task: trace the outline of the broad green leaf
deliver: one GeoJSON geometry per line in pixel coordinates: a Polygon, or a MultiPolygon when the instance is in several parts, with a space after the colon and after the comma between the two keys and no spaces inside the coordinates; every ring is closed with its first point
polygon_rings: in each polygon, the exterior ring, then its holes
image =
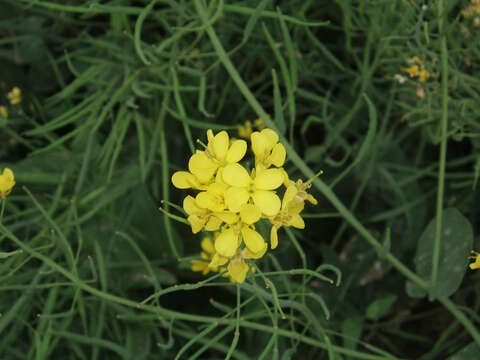
{"type": "MultiPolygon", "coordinates": [[[[443,216],[441,238],[441,244],[438,273],[438,281],[436,285],[431,291],[431,297],[449,296],[453,294],[459,287],[462,281],[468,265],[468,257],[473,245],[473,231],[470,223],[456,208],[448,208],[443,211],[443,216]]],[[[419,240],[416,255],[414,261],[417,274],[427,281],[430,281],[433,253],[436,219],[433,219],[427,226],[419,240]]],[[[416,285],[407,283],[407,293],[413,297],[422,297],[426,295],[426,292],[418,289],[416,285]]]]}
{"type": "Polygon", "coordinates": [[[357,349],[358,342],[361,336],[363,331],[364,323],[363,317],[359,316],[351,317],[344,320],[342,324],[342,330],[341,328],[342,335],[343,345],[346,349],[353,350],[357,349]]]}
{"type": "Polygon", "coordinates": [[[388,314],[391,309],[392,305],[396,302],[398,296],[394,295],[391,295],[378,299],[371,303],[367,308],[366,313],[366,317],[371,320],[377,320],[388,314]]]}
{"type": "Polygon", "coordinates": [[[480,346],[473,342],[468,345],[459,351],[455,354],[448,358],[448,360],[467,360],[478,359],[480,356],[480,346]]]}

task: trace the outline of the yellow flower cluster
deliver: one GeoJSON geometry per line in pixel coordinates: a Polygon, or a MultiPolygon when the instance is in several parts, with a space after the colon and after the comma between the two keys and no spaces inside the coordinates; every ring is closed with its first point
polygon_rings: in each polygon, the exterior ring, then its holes
{"type": "Polygon", "coordinates": [[[272,249],[276,248],[278,243],[277,231],[282,226],[291,226],[302,229],[306,226],[300,215],[306,200],[316,205],[317,201],[307,191],[311,184],[300,181],[292,182],[283,168],[286,156],[285,148],[279,142],[279,136],[272,130],[267,128],[260,131],[252,132],[250,136],[251,148],[254,154],[254,168],[249,172],[240,162],[247,152],[247,144],[245,140],[231,139],[226,131],[222,131],[215,135],[211,129],[207,131],[208,143],[203,150],[199,150],[189,159],[188,166],[189,171],[176,171],[172,177],[172,183],[176,188],[200,190],[195,197],[188,195],[183,202],[183,208],[188,215],[187,219],[194,233],[205,231],[213,232],[213,236],[202,239],[202,257],[205,261],[197,260],[192,262],[192,270],[201,271],[205,274],[211,271],[225,271],[233,282],[243,282],[250,268],[245,260],[262,258],[267,249],[267,244],[254,225],[263,219],[268,221],[272,226],[270,234],[270,244],[272,249]],[[282,201],[277,192],[282,185],[286,187],[282,201]]]}
{"type": "Polygon", "coordinates": [[[407,68],[402,68],[403,71],[408,73],[411,78],[416,77],[418,77],[419,82],[423,82],[430,77],[431,74],[426,70],[422,61],[418,56],[414,56],[411,58],[407,59],[407,62],[412,65],[411,66],[407,68]]]}
{"type": "Polygon", "coordinates": [[[8,168],[5,168],[0,176],[0,198],[5,199],[10,193],[15,184],[14,178],[14,174],[12,170],[8,168]]]}
{"type": "Polygon", "coordinates": [[[464,18],[471,18],[480,15],[480,0],[471,0],[470,3],[470,5],[465,8],[466,9],[461,10],[461,13],[464,18]]]}
{"type": "MultiPolygon", "coordinates": [[[[11,105],[15,105],[19,104],[22,100],[22,96],[20,88],[16,87],[14,87],[9,93],[8,91],[7,97],[11,105]]],[[[0,105],[0,115],[5,119],[7,119],[9,114],[8,111],[7,107],[2,105],[1,107],[0,105]]]]}
{"type": "Polygon", "coordinates": [[[473,263],[469,264],[470,269],[474,270],[479,269],[480,269],[480,253],[477,252],[472,250],[472,253],[475,255],[469,256],[470,259],[474,259],[475,260],[473,263]]]}
{"type": "MultiPolygon", "coordinates": [[[[247,139],[249,139],[251,135],[253,132],[252,124],[251,121],[247,120],[244,124],[245,125],[239,125],[238,128],[238,133],[240,137],[247,139]]],[[[260,117],[254,121],[254,125],[253,126],[257,128],[258,130],[262,130],[265,129],[265,124],[264,126],[263,121],[260,117]]]]}
{"type": "Polygon", "coordinates": [[[18,87],[14,87],[7,95],[7,96],[9,100],[12,105],[16,105],[20,103],[22,100],[22,96],[21,91],[18,87]]]}

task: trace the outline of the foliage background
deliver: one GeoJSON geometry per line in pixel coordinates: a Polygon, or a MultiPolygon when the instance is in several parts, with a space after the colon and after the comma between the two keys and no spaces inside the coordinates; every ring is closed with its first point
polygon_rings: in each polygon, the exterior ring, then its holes
{"type": "Polygon", "coordinates": [[[436,1],[390,0],[285,1],[159,0],[65,1],[1,0],[0,5],[0,104],[8,107],[9,117],[1,119],[2,166],[14,170],[17,184],[5,202],[1,226],[0,355],[6,359],[218,359],[448,359],[472,359],[479,355],[480,335],[478,329],[478,275],[468,270],[467,257],[478,237],[480,196],[476,188],[480,168],[478,106],[479,31],[474,17],[461,14],[471,3],[465,0],[436,1]],[[186,167],[186,160],[208,128],[236,133],[238,125],[259,117],[282,134],[289,161],[286,166],[291,177],[309,178],[321,168],[324,172],[311,189],[321,204],[307,209],[305,231],[281,231],[279,248],[256,263],[265,275],[250,276],[241,286],[191,272],[189,260],[199,255],[201,237],[192,235],[188,227],[161,214],[159,206],[178,214],[168,203],[180,204],[185,193],[171,187],[170,174],[186,167]],[[412,56],[419,56],[431,76],[423,83],[403,72],[412,56]],[[23,102],[10,106],[6,95],[14,85],[22,89],[23,102]],[[321,276],[336,280],[336,287],[321,276]]]}

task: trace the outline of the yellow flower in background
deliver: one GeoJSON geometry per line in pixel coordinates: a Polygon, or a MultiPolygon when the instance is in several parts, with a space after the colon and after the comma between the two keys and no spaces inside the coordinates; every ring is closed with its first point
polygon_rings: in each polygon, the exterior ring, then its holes
{"type": "Polygon", "coordinates": [[[4,106],[0,106],[0,114],[4,119],[8,118],[8,111],[6,107],[4,106]]]}
{"type": "MultiPolygon", "coordinates": [[[[253,133],[252,122],[248,120],[243,124],[245,125],[238,125],[237,127],[239,136],[246,139],[250,139],[251,134],[253,133]]],[[[263,120],[261,118],[257,118],[259,119],[254,120],[254,128],[255,126],[258,130],[262,130],[266,128],[265,127],[263,120]]]]}
{"type": "Polygon", "coordinates": [[[19,104],[22,100],[22,96],[21,91],[18,87],[14,87],[7,95],[8,98],[11,104],[14,105],[19,104]]]}
{"type": "Polygon", "coordinates": [[[253,131],[251,121],[247,120],[244,124],[245,125],[238,125],[238,128],[237,126],[239,136],[243,138],[249,139],[253,131]]]}
{"type": "Polygon", "coordinates": [[[480,268],[480,253],[477,252],[472,250],[473,256],[469,256],[470,259],[474,259],[475,260],[473,263],[469,264],[470,269],[475,270],[480,268]]]}
{"type": "Polygon", "coordinates": [[[254,120],[254,123],[258,130],[262,130],[266,128],[265,124],[264,123],[262,118],[256,118],[258,119],[254,120]]]}
{"type": "Polygon", "coordinates": [[[412,64],[410,67],[406,68],[402,68],[402,71],[407,72],[411,78],[418,77],[419,82],[424,82],[429,78],[431,74],[426,70],[422,60],[417,56],[413,56],[413,57],[407,59],[407,63],[412,64]]]}
{"type": "Polygon", "coordinates": [[[14,178],[14,174],[12,170],[8,168],[5,168],[0,176],[0,198],[5,199],[10,193],[15,184],[14,178]]]}
{"type": "Polygon", "coordinates": [[[417,65],[413,65],[413,66],[406,68],[401,69],[403,70],[403,71],[408,73],[411,78],[416,77],[414,76],[419,76],[420,71],[419,70],[419,66],[417,65]]]}

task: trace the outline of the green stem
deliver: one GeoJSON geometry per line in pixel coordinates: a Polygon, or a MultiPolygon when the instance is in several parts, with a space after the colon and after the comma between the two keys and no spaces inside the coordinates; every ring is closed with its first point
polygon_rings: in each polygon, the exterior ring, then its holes
{"type": "MultiPolygon", "coordinates": [[[[156,314],[162,317],[170,318],[195,322],[224,324],[229,325],[235,324],[237,320],[184,313],[168,309],[158,306],[147,305],[108,293],[88,284],[66,269],[58,264],[50,257],[42,254],[20,240],[8,229],[4,225],[0,223],[0,231],[28,254],[40,260],[50,268],[69,279],[75,286],[87,292],[104,300],[127,306],[133,309],[141,310],[156,314]]],[[[296,339],[306,344],[312,345],[324,349],[328,348],[325,343],[309,337],[301,335],[296,332],[282,329],[274,329],[270,326],[240,319],[239,326],[269,333],[278,332],[278,334],[287,338],[296,339]]],[[[381,360],[385,358],[379,356],[347,349],[337,346],[331,347],[340,354],[362,359],[381,360]]],[[[280,304],[287,307],[292,307],[296,309],[305,311],[299,303],[284,300],[280,300],[280,304]]],[[[265,291],[257,288],[256,292],[262,291],[266,298],[272,301],[273,297],[265,291]]],[[[316,317],[309,311],[306,316],[316,321],[316,317]]],[[[0,322],[0,327],[5,321],[5,315],[0,322]]],[[[242,288],[248,289],[250,288],[243,283],[242,288]]]]}
{"type": "Polygon", "coordinates": [[[480,346],[480,335],[476,328],[472,323],[457,307],[449,298],[445,297],[438,297],[438,301],[454,315],[457,320],[461,323],[470,334],[473,338],[476,344],[480,346]]]}
{"type": "MultiPolygon", "coordinates": [[[[168,105],[169,99],[169,94],[170,93],[166,92],[163,99],[162,104],[160,115],[158,121],[161,122],[160,137],[160,144],[162,175],[162,196],[165,202],[165,208],[164,210],[168,213],[169,190],[170,180],[168,162],[168,155],[167,142],[165,134],[165,123],[166,109],[168,105]]],[[[164,216],[164,224],[167,237],[170,248],[174,256],[178,259],[180,258],[180,254],[176,246],[171,222],[169,216],[164,216]]]]}
{"type": "Polygon", "coordinates": [[[229,360],[233,353],[238,343],[239,338],[240,334],[239,330],[240,320],[240,312],[241,304],[240,287],[238,283],[236,283],[237,299],[237,306],[235,328],[234,337],[232,341],[231,345],[226,356],[225,360],[229,360]]]}
{"type": "MultiPolygon", "coordinates": [[[[443,206],[445,173],[447,144],[448,106],[448,53],[446,41],[446,37],[444,31],[444,5],[443,0],[439,0],[438,4],[439,30],[441,38],[441,90],[442,112],[440,121],[441,129],[441,134],[440,153],[438,173],[438,187],[436,207],[436,215],[435,232],[433,252],[431,280],[431,290],[435,289],[438,276],[438,270],[440,255],[441,242],[442,220],[443,206]]],[[[430,296],[432,299],[435,295],[430,292],[430,296]]]]}

